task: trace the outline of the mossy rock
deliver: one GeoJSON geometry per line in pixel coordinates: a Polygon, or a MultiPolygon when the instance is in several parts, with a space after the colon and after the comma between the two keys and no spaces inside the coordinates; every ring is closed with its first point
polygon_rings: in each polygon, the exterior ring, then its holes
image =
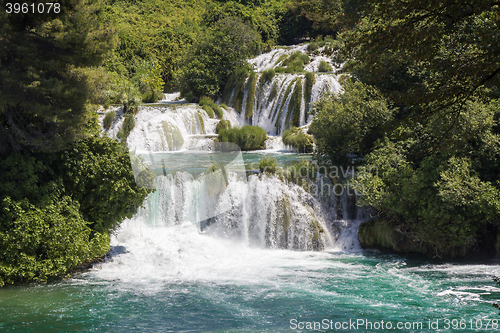
{"type": "Polygon", "coordinates": [[[200,124],[202,130],[202,134],[205,134],[206,133],[205,128],[203,117],[200,111],[198,111],[198,120],[200,124]]]}
{"type": "Polygon", "coordinates": [[[182,134],[178,127],[169,123],[165,121],[162,121],[162,127],[164,134],[165,139],[168,145],[168,149],[171,150],[175,150],[179,149],[183,146],[184,142],[184,137],[183,139],[182,134]]]}
{"type": "Polygon", "coordinates": [[[361,246],[365,248],[376,248],[389,250],[397,252],[408,252],[423,253],[427,252],[426,250],[421,248],[407,237],[401,233],[396,231],[391,223],[380,219],[374,219],[360,225],[358,232],[358,236],[361,246]]]}

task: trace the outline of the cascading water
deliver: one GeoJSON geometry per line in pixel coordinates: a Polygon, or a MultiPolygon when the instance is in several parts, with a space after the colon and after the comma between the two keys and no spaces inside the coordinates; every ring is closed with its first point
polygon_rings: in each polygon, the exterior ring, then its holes
{"type": "Polygon", "coordinates": [[[332,241],[320,203],[312,196],[299,186],[286,184],[275,177],[253,175],[246,181],[233,172],[229,174],[227,188],[215,196],[205,189],[202,181],[185,172],[178,172],[173,175],[159,176],[157,184],[157,191],[149,196],[143,209],[137,214],[136,221],[151,226],[165,227],[179,225],[196,225],[198,230],[214,237],[234,239],[253,247],[305,250],[314,250],[323,249],[332,245],[332,241]],[[209,217],[211,221],[209,226],[198,225],[209,217]]]}
{"type": "MultiPolygon", "coordinates": [[[[238,239],[251,246],[303,250],[315,250],[329,248],[341,250],[359,250],[356,232],[361,218],[356,218],[356,207],[352,203],[354,197],[344,191],[326,196],[307,192],[300,186],[280,180],[276,176],[256,175],[247,178],[242,176],[244,161],[240,163],[240,172],[230,174],[223,191],[215,196],[208,194],[201,176],[213,162],[207,158],[207,151],[213,150],[213,140],[218,119],[211,119],[206,112],[197,105],[173,100],[177,95],[166,95],[168,99],[156,104],[141,106],[135,117],[135,126],[128,136],[127,143],[131,151],[144,157],[145,161],[158,170],[162,169],[157,179],[156,192],[148,197],[145,210],[138,214],[137,221],[150,226],[168,226],[192,224],[212,236],[238,239]]],[[[269,132],[274,133],[286,125],[287,117],[279,114],[293,96],[288,93],[298,82],[300,75],[281,75],[264,85],[260,98],[255,105],[253,119],[269,132]],[[275,85],[281,86],[276,93],[278,97],[271,101],[268,96],[275,85]]],[[[338,84],[332,75],[318,75],[318,85],[312,86],[311,96],[318,99],[321,94],[321,87],[338,84]]],[[[280,139],[271,136],[266,145],[272,152],[284,148],[280,139]]],[[[234,127],[239,125],[238,116],[233,108],[223,113],[225,119],[229,120],[234,127]]],[[[112,135],[118,131],[116,127],[122,122],[120,113],[108,132],[112,135]]],[[[313,185],[323,189],[329,180],[320,176],[313,185]]],[[[305,102],[302,97],[301,107],[303,116],[305,102]]]]}
{"type": "MultiPolygon", "coordinates": [[[[140,106],[139,111],[135,116],[135,127],[130,133],[127,139],[127,144],[131,152],[144,153],[162,151],[199,150],[209,150],[209,146],[215,136],[215,129],[216,125],[219,120],[210,118],[206,112],[196,104],[192,104],[170,101],[166,101],[162,103],[140,106]]],[[[112,111],[117,111],[117,115],[110,129],[106,131],[108,136],[116,138],[123,125],[124,116],[121,110],[116,108],[112,111]]],[[[239,127],[238,116],[234,110],[231,109],[223,112],[224,119],[229,121],[233,127],[239,127]]]]}
{"type": "Polygon", "coordinates": [[[226,94],[222,99],[229,105],[235,107],[239,114],[239,122],[259,126],[265,129],[269,135],[281,135],[284,130],[293,126],[300,127],[308,124],[312,121],[311,106],[326,93],[338,93],[341,87],[338,81],[338,76],[334,73],[318,73],[318,64],[322,61],[330,63],[330,59],[326,56],[309,54],[312,58],[309,63],[305,65],[303,69],[306,73],[288,74],[273,73],[272,77],[262,72],[279,67],[287,57],[297,52],[307,54],[307,46],[303,45],[286,48],[278,48],[250,60],[256,71],[255,76],[239,77],[245,81],[230,81],[234,86],[225,87],[226,94]]]}

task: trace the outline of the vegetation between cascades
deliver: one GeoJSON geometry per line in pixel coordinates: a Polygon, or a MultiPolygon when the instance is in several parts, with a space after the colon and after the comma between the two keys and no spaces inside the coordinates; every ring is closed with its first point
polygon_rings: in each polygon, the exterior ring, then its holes
{"type": "Polygon", "coordinates": [[[221,129],[218,133],[218,140],[221,142],[231,142],[236,144],[240,147],[242,151],[264,149],[264,145],[267,138],[267,132],[263,129],[259,127],[255,126],[244,126],[240,128],[233,128],[221,129]]]}

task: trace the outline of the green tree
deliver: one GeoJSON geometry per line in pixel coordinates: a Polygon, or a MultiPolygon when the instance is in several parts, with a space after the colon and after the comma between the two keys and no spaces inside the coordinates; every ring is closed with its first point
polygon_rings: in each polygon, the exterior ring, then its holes
{"type": "Polygon", "coordinates": [[[181,72],[179,81],[181,86],[181,94],[191,100],[198,100],[201,96],[216,97],[231,74],[235,69],[245,64],[245,59],[258,51],[260,44],[260,36],[250,27],[245,24],[238,17],[229,17],[221,20],[216,23],[213,28],[206,30],[194,47],[193,54],[186,65],[181,72]]]}
{"type": "Polygon", "coordinates": [[[354,70],[363,73],[364,81],[377,84],[394,78],[394,73],[399,71],[399,81],[405,81],[407,88],[393,93],[393,97],[397,102],[408,105],[425,104],[427,113],[453,106],[459,113],[466,100],[470,100],[480,87],[498,85],[498,76],[500,65],[497,55],[500,51],[500,8],[497,1],[489,0],[461,0],[427,1],[409,0],[401,1],[389,0],[385,1],[367,0],[355,28],[344,31],[342,37],[346,44],[347,55],[351,61],[345,70],[354,70]],[[408,90],[408,82],[413,80],[413,84],[408,90]]]}
{"type": "MultiPolygon", "coordinates": [[[[99,66],[104,56],[115,44],[115,38],[111,28],[102,23],[100,15],[101,3],[96,0],[63,0],[58,2],[61,11],[47,14],[30,13],[8,14],[3,9],[0,14],[0,95],[0,151],[17,150],[26,147],[37,150],[53,150],[86,134],[80,131],[87,120],[87,103],[91,89],[88,82],[89,68],[99,66]]],[[[6,8],[4,0],[1,0],[2,8],[6,8]]]]}
{"type": "Polygon", "coordinates": [[[72,145],[62,153],[58,164],[61,168],[56,171],[62,177],[65,191],[72,194],[72,197],[80,203],[80,210],[84,219],[90,222],[93,230],[100,232],[112,232],[125,217],[131,217],[142,203],[149,191],[136,185],[131,167],[129,152],[117,142],[108,138],[91,137],[80,141],[72,145]]]}
{"type": "MultiPolygon", "coordinates": [[[[0,154],[0,285],[36,280],[41,281],[66,274],[73,269],[103,256],[109,249],[109,235],[124,218],[132,216],[150,191],[136,185],[132,171],[129,154],[119,143],[109,138],[93,136],[69,145],[63,151],[33,154],[26,151],[0,154]]],[[[143,173],[136,175],[142,186],[149,188],[154,176],[150,171],[138,168],[143,173]]]]}
{"type": "Polygon", "coordinates": [[[309,129],[315,136],[317,148],[317,157],[327,159],[334,164],[346,165],[352,163],[353,156],[362,157],[372,149],[376,140],[384,136],[384,128],[393,118],[395,111],[390,102],[375,88],[358,81],[354,82],[347,78],[343,83],[344,92],[337,95],[331,95],[320,100],[315,107],[316,114],[309,129]]]}
{"type": "MultiPolygon", "coordinates": [[[[465,0],[421,1],[366,0],[341,35],[345,47],[337,55],[337,61],[349,60],[343,68],[364,83],[376,87],[397,109],[395,116],[384,128],[387,132],[387,139],[381,141],[363,160],[364,167],[372,172],[362,173],[358,181],[365,190],[361,202],[377,208],[381,216],[390,221],[393,228],[406,235],[428,255],[461,256],[480,244],[481,239],[499,220],[499,156],[500,143],[498,135],[498,76],[500,65],[497,55],[500,50],[500,8],[496,1],[465,0]]],[[[351,126],[346,122],[340,126],[349,136],[351,126]]]]}

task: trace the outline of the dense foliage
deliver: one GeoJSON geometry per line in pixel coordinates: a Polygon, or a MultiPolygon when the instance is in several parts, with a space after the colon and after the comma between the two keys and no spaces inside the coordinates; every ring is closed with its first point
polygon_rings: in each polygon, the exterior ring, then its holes
{"type": "Polygon", "coordinates": [[[141,204],[148,192],[146,189],[137,187],[132,173],[129,155],[119,143],[108,138],[92,137],[73,144],[59,152],[39,154],[25,152],[2,154],[0,161],[0,285],[31,280],[45,280],[50,277],[59,276],[76,267],[97,257],[102,257],[109,249],[109,235],[123,218],[131,216],[141,204]]]}
{"type": "Polygon", "coordinates": [[[230,121],[222,119],[217,123],[215,131],[217,134],[222,130],[228,129],[231,128],[231,124],[230,121]]]}
{"type": "Polygon", "coordinates": [[[242,151],[250,150],[265,149],[264,145],[267,138],[267,133],[264,129],[257,126],[244,126],[240,128],[235,128],[221,129],[218,134],[218,140],[221,142],[230,142],[234,143],[238,145],[242,151]]]}
{"type": "Polygon", "coordinates": [[[326,96],[316,104],[317,113],[309,129],[315,135],[318,154],[317,158],[328,159],[335,165],[345,165],[352,164],[354,159],[362,157],[373,148],[375,141],[384,135],[384,128],[393,118],[394,110],[384,96],[375,88],[358,81],[354,82],[348,78],[343,81],[344,90],[342,94],[326,96]]]}
{"type": "Polygon", "coordinates": [[[318,138],[319,156],[346,163],[353,154],[360,157],[368,153],[361,162],[368,172],[360,172],[357,182],[365,191],[360,203],[371,205],[399,232],[406,236],[428,255],[462,255],[481,246],[480,241],[482,235],[495,229],[500,220],[499,161],[500,154],[498,87],[499,62],[497,57],[500,34],[499,7],[495,1],[460,0],[432,1],[383,1],[367,0],[340,34],[344,47],[337,55],[338,62],[349,60],[344,67],[358,82],[345,86],[344,96],[320,102],[317,106],[317,117],[311,128],[318,138]],[[370,91],[370,104],[364,97],[370,91]],[[328,117],[343,110],[337,117],[328,117]]]}
{"type": "MultiPolygon", "coordinates": [[[[11,15],[1,12],[0,41],[0,206],[0,285],[36,280],[44,281],[49,278],[63,275],[79,266],[104,256],[109,248],[109,235],[126,216],[130,217],[142,203],[149,191],[136,185],[128,152],[119,142],[100,137],[95,110],[99,104],[105,104],[121,93],[127,111],[134,111],[137,103],[133,93],[135,86],[114,80],[119,75],[100,66],[118,45],[113,22],[109,21],[102,2],[90,0],[61,1],[61,12],[44,15],[25,13],[11,15]]],[[[138,85],[140,91],[149,92],[159,90],[162,83],[155,79],[158,67],[149,68],[148,80],[143,76],[138,85]]],[[[124,137],[134,126],[134,114],[127,114],[124,123],[124,137]]],[[[114,112],[105,119],[106,126],[113,124],[114,112]]],[[[153,178],[143,174],[144,179],[152,182],[153,178]]]]}
{"type": "MultiPolygon", "coordinates": [[[[351,76],[343,81],[343,93],[320,100],[313,108],[306,103],[306,112],[316,113],[310,129],[316,139],[318,159],[337,165],[355,164],[365,168],[354,181],[365,191],[360,202],[374,207],[393,229],[407,236],[427,255],[462,254],[477,247],[481,234],[495,229],[500,219],[500,114],[499,91],[500,6],[493,0],[396,1],[392,0],[329,0],[209,1],[61,0],[62,13],[46,15],[0,13],[0,231],[0,285],[36,280],[43,281],[66,273],[105,254],[109,247],[109,234],[141,205],[155,178],[145,169],[136,176],[142,187],[136,186],[129,156],[123,144],[135,124],[134,114],[140,102],[156,102],[163,92],[178,88],[188,101],[198,101],[209,115],[221,119],[216,128],[219,141],[236,143],[243,150],[263,149],[267,131],[258,127],[231,128],[229,122],[222,119],[226,106],[213,103],[220,96],[226,102],[235,87],[234,108],[250,119],[258,75],[247,66],[245,59],[271,47],[278,41],[289,43],[300,37],[316,38],[307,48],[314,55],[325,45],[324,56],[332,55],[351,76]],[[100,137],[95,121],[97,105],[123,104],[125,117],[119,137],[122,143],[100,137]],[[247,105],[243,105],[245,81],[249,87],[247,105]],[[334,36],[324,39],[317,34],[334,36]]],[[[262,73],[263,83],[278,73],[302,72],[310,57],[299,52],[281,58],[279,67],[262,73]]],[[[312,148],[311,136],[294,127],[283,133],[283,142],[306,152],[312,148]]],[[[297,111],[302,97],[302,81],[298,78],[290,104],[297,111]]],[[[276,160],[264,159],[258,164],[261,171],[276,171],[276,160]]],[[[305,94],[310,97],[316,76],[306,73],[305,94]]],[[[312,178],[316,173],[313,164],[304,160],[299,166],[312,178]]],[[[300,112],[288,112],[286,125],[298,125],[300,112]]],[[[285,169],[281,176],[298,183],[301,175],[285,169]]],[[[103,121],[109,129],[116,115],[109,113],[103,121]]],[[[320,71],[331,71],[328,62],[320,63],[320,71]]],[[[142,161],[135,155],[132,162],[137,166],[142,161]]]]}
{"type": "Polygon", "coordinates": [[[24,145],[39,150],[55,150],[72,141],[86,135],[82,129],[87,121],[87,113],[91,103],[98,103],[99,84],[103,82],[103,71],[98,68],[104,56],[116,43],[112,29],[104,23],[98,1],[90,0],[60,0],[61,12],[44,15],[30,13],[10,15],[4,10],[0,11],[0,108],[0,152],[11,150],[20,150],[24,145]]]}
{"type": "Polygon", "coordinates": [[[120,43],[106,58],[105,66],[112,79],[111,89],[107,95],[111,103],[123,103],[132,98],[154,103],[161,90],[179,89],[189,101],[198,101],[201,96],[215,97],[234,68],[242,64],[247,56],[275,44],[279,37],[279,33],[288,0],[273,0],[262,2],[222,2],[207,0],[197,2],[149,0],[139,2],[131,0],[107,0],[103,15],[115,27],[120,43]]]}
{"type": "Polygon", "coordinates": [[[181,93],[187,100],[193,101],[197,100],[202,96],[216,97],[226,81],[234,70],[245,64],[246,58],[256,53],[259,48],[261,42],[259,34],[237,17],[228,17],[217,22],[212,29],[207,29],[199,38],[195,44],[193,52],[182,69],[179,80],[181,93]]]}

